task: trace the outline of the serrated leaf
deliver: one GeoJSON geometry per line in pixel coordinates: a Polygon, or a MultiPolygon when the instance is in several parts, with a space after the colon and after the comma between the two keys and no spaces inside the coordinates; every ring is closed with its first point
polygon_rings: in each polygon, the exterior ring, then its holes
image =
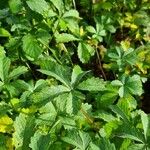
{"type": "Polygon", "coordinates": [[[78,56],[81,62],[83,63],[87,63],[90,59],[90,57],[94,55],[95,51],[93,47],[86,43],[80,42],[78,46],[78,49],[77,53],[78,51],[78,56]]]}
{"type": "Polygon", "coordinates": [[[68,134],[67,136],[62,138],[62,140],[76,147],[80,150],[86,150],[88,147],[91,140],[90,136],[88,135],[89,134],[82,131],[76,132],[78,131],[73,131],[69,133],[68,134]]]}
{"type": "Polygon", "coordinates": [[[142,111],[140,112],[142,124],[143,125],[144,135],[147,140],[148,131],[149,127],[149,118],[147,114],[146,114],[142,111]]]}
{"type": "Polygon", "coordinates": [[[117,105],[115,106],[116,105],[111,105],[110,108],[113,112],[120,116],[124,121],[124,122],[129,123],[128,117],[126,115],[117,105]]]}
{"type": "Polygon", "coordinates": [[[51,139],[50,134],[45,135],[40,133],[41,132],[36,132],[32,138],[31,136],[31,142],[29,146],[31,146],[29,147],[33,149],[31,150],[49,150],[51,143],[51,139]]]}
{"type": "Polygon", "coordinates": [[[126,89],[127,87],[131,94],[132,93],[134,95],[139,95],[140,96],[143,92],[142,88],[142,84],[141,79],[139,75],[133,75],[133,76],[129,78],[126,84],[126,89]]]}
{"type": "Polygon", "coordinates": [[[39,45],[37,41],[34,36],[30,35],[32,34],[28,34],[24,36],[22,40],[23,40],[23,50],[27,56],[28,56],[34,59],[37,59],[40,54],[41,54],[43,50],[42,49],[39,45]]]}
{"type": "Polygon", "coordinates": [[[29,0],[25,2],[27,3],[27,4],[30,8],[32,10],[42,15],[46,12],[48,11],[49,7],[46,1],[44,0],[29,0]]]}
{"type": "Polygon", "coordinates": [[[23,114],[20,114],[16,119],[14,123],[14,127],[15,131],[13,134],[13,141],[16,149],[23,149],[28,150],[30,149],[29,146],[31,136],[33,136],[34,132],[35,125],[34,121],[35,123],[35,118],[32,116],[27,116],[23,114]]]}
{"type": "Polygon", "coordinates": [[[62,43],[74,41],[78,41],[79,39],[74,36],[74,35],[66,33],[61,33],[63,34],[58,34],[56,35],[56,39],[57,43],[62,43]]]}
{"type": "Polygon", "coordinates": [[[73,69],[71,79],[71,83],[74,84],[77,79],[78,75],[82,73],[83,72],[79,66],[77,65],[75,65],[73,69]]]}
{"type": "Polygon", "coordinates": [[[10,73],[8,77],[9,80],[13,79],[21,75],[22,74],[26,73],[28,71],[27,67],[23,66],[20,66],[16,68],[11,72],[10,73]]]}
{"type": "Polygon", "coordinates": [[[82,71],[82,69],[77,65],[75,66],[74,66],[71,77],[71,83],[73,87],[73,88],[77,88],[76,87],[80,82],[83,77],[88,73],[91,71],[82,71]]]}
{"type": "Polygon", "coordinates": [[[115,145],[112,143],[110,143],[109,139],[103,138],[100,139],[100,144],[98,145],[100,150],[116,150],[115,145]]]}
{"type": "Polygon", "coordinates": [[[59,111],[62,113],[66,113],[71,114],[73,113],[72,98],[72,97],[71,93],[67,93],[63,94],[55,98],[54,100],[56,107],[58,110],[59,111]]]}
{"type": "Polygon", "coordinates": [[[78,114],[76,113],[80,110],[81,104],[81,100],[77,97],[77,93],[69,92],[71,93],[66,93],[59,96],[54,99],[56,106],[58,110],[59,111],[63,113],[66,113],[71,115],[74,114],[78,114]]]}
{"type": "Polygon", "coordinates": [[[5,82],[8,77],[8,74],[10,66],[10,59],[6,57],[1,57],[0,60],[0,80],[1,78],[2,82],[5,82]]]}
{"type": "Polygon", "coordinates": [[[104,91],[105,89],[105,84],[104,80],[94,77],[90,78],[88,78],[88,79],[82,82],[78,85],[78,89],[82,90],[91,91],[104,91]]]}
{"type": "Polygon", "coordinates": [[[38,104],[43,106],[44,105],[48,102],[52,100],[54,98],[63,93],[71,91],[69,89],[64,86],[60,85],[57,86],[47,87],[46,87],[41,90],[42,91],[36,92],[35,91],[32,95],[31,94],[29,98],[33,103],[38,104]]]}
{"type": "Polygon", "coordinates": [[[140,142],[145,143],[145,139],[144,136],[141,131],[134,127],[128,119],[128,118],[124,112],[117,106],[113,106],[115,105],[111,106],[110,107],[114,113],[115,113],[120,116],[123,120],[124,122],[120,129],[120,131],[118,131],[118,136],[123,138],[127,138],[140,142]]]}
{"type": "Polygon", "coordinates": [[[56,63],[52,62],[47,64],[49,64],[49,66],[44,66],[42,67],[43,69],[38,70],[42,73],[55,78],[55,79],[60,81],[62,83],[67,87],[70,88],[71,84],[70,86],[70,78],[69,80],[70,76],[70,69],[67,68],[56,63]]]}

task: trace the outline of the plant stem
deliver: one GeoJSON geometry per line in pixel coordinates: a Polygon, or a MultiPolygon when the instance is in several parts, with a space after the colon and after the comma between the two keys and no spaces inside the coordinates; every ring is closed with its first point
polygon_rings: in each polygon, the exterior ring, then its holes
{"type": "Polygon", "coordinates": [[[75,9],[76,9],[76,5],[75,0],[72,0],[72,1],[74,8],[75,9]]]}
{"type": "Polygon", "coordinates": [[[96,52],[97,56],[100,69],[101,72],[104,79],[105,80],[107,80],[105,73],[103,69],[100,57],[97,49],[97,44],[96,47],[96,52]]]}

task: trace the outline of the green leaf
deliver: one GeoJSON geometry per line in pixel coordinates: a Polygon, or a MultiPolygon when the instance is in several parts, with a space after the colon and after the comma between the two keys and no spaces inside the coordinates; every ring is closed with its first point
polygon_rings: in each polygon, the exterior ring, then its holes
{"type": "Polygon", "coordinates": [[[113,112],[120,116],[124,121],[126,123],[130,123],[127,116],[126,115],[117,105],[111,105],[110,108],[113,112]]]}
{"type": "Polygon", "coordinates": [[[64,11],[64,4],[62,0],[50,0],[57,9],[59,13],[60,16],[64,11]]]}
{"type": "MultiPolygon", "coordinates": [[[[47,76],[51,76],[58,80],[62,83],[67,87],[70,88],[70,86],[69,81],[65,78],[64,77],[62,74],[56,74],[59,72],[54,72],[46,70],[42,70],[40,69],[39,71],[44,74],[49,75],[47,76]],[[61,75],[62,75],[62,76],[61,77],[61,75]]],[[[62,73],[61,71],[60,73],[62,73]]]]}
{"type": "Polygon", "coordinates": [[[26,1],[27,5],[31,8],[30,9],[42,15],[48,11],[49,7],[46,1],[44,0],[30,0],[26,1]]]}
{"type": "Polygon", "coordinates": [[[118,80],[114,80],[110,83],[114,86],[122,86],[124,84],[120,81],[118,80]]]}
{"type": "Polygon", "coordinates": [[[78,56],[81,62],[83,63],[87,63],[90,59],[90,57],[94,55],[95,51],[93,47],[88,44],[89,43],[80,42],[78,46],[78,56]]]}
{"type": "Polygon", "coordinates": [[[10,0],[9,2],[9,6],[12,12],[15,13],[19,13],[17,12],[21,11],[22,7],[23,8],[21,0],[10,0]]]}
{"type": "Polygon", "coordinates": [[[49,40],[51,37],[49,33],[48,32],[48,31],[41,29],[39,29],[36,36],[37,36],[37,39],[43,44],[48,46],[49,40]]]}
{"type": "Polygon", "coordinates": [[[0,58],[1,58],[5,57],[5,53],[6,53],[4,49],[4,47],[0,46],[0,58]]]}
{"type": "Polygon", "coordinates": [[[88,147],[91,140],[91,139],[88,133],[86,133],[82,131],[76,132],[78,131],[71,131],[73,132],[69,132],[67,136],[62,138],[62,140],[76,147],[80,150],[86,150],[88,147]]]}
{"type": "Polygon", "coordinates": [[[81,66],[75,65],[73,69],[71,78],[71,82],[73,85],[76,81],[78,76],[82,73],[83,73],[83,72],[80,67],[81,66]]]}
{"type": "Polygon", "coordinates": [[[69,93],[65,93],[59,96],[54,99],[55,101],[56,106],[58,110],[58,111],[72,115],[73,114],[77,114],[77,113],[80,109],[81,105],[81,101],[77,96],[78,93],[74,92],[71,93],[70,91],[69,93]]]}
{"type": "Polygon", "coordinates": [[[0,59],[0,80],[1,78],[2,82],[5,82],[8,77],[9,67],[10,69],[10,63],[11,63],[9,58],[5,57],[3,58],[2,56],[0,59]]]}
{"type": "Polygon", "coordinates": [[[23,49],[26,55],[32,58],[33,59],[37,59],[40,54],[41,54],[43,50],[42,49],[39,45],[37,41],[34,36],[30,35],[32,34],[28,34],[24,36],[22,40],[23,40],[23,49]]]}
{"type": "Polygon", "coordinates": [[[35,127],[35,118],[31,116],[29,117],[23,114],[20,114],[16,119],[14,123],[14,127],[15,131],[13,134],[13,141],[16,149],[21,149],[28,150],[30,149],[29,146],[31,136],[33,136],[35,127]]]}
{"type": "Polygon", "coordinates": [[[118,134],[118,137],[127,138],[141,143],[145,143],[145,140],[143,136],[142,132],[138,132],[140,131],[135,128],[131,126],[129,126],[126,124],[125,123],[122,127],[122,131],[118,134]]]}
{"type": "Polygon", "coordinates": [[[82,82],[78,85],[78,89],[82,90],[93,91],[104,91],[105,89],[105,84],[104,80],[94,77],[90,78],[88,78],[88,79],[82,82]]]}
{"type": "Polygon", "coordinates": [[[129,78],[126,84],[125,84],[127,89],[128,89],[131,94],[135,95],[139,95],[140,96],[143,92],[142,88],[142,84],[141,79],[139,75],[133,75],[133,76],[129,78]]]}
{"type": "Polygon", "coordinates": [[[106,107],[107,109],[108,106],[113,104],[117,98],[118,97],[118,93],[112,92],[107,92],[103,94],[100,98],[100,107],[106,107]]]}
{"type": "Polygon", "coordinates": [[[20,66],[16,68],[11,72],[10,73],[8,77],[9,80],[13,79],[21,75],[22,74],[26,73],[28,71],[27,67],[23,66],[20,66]]]}
{"type": "Polygon", "coordinates": [[[40,133],[41,132],[36,132],[32,138],[31,136],[31,142],[29,146],[31,146],[29,147],[33,149],[31,150],[49,150],[49,149],[51,145],[51,139],[50,134],[45,135],[40,133]]]}
{"type": "Polygon", "coordinates": [[[95,34],[96,32],[95,28],[92,26],[87,26],[86,30],[91,33],[95,34]]]}
{"type": "Polygon", "coordinates": [[[79,39],[74,36],[74,35],[66,33],[61,33],[63,34],[58,34],[56,35],[56,39],[57,43],[62,43],[74,41],[78,41],[79,39]]]}
{"type": "Polygon", "coordinates": [[[52,63],[49,63],[49,66],[45,66],[41,67],[44,68],[39,70],[40,72],[49,76],[53,77],[62,83],[69,88],[70,88],[71,84],[70,86],[70,69],[69,69],[54,62],[50,62],[52,63]]]}
{"type": "Polygon", "coordinates": [[[98,145],[99,149],[100,150],[116,150],[115,145],[112,143],[110,143],[109,139],[103,138],[100,139],[100,144],[98,145]]]}
{"type": "Polygon", "coordinates": [[[145,139],[147,139],[149,126],[149,118],[147,114],[146,114],[142,111],[140,112],[141,118],[141,119],[143,127],[145,139]]]}
{"type": "Polygon", "coordinates": [[[60,113],[65,113],[72,114],[73,112],[73,107],[72,98],[72,94],[70,93],[65,93],[61,95],[60,95],[54,99],[54,100],[56,107],[60,113]]]}
{"type": "Polygon", "coordinates": [[[76,10],[72,9],[72,10],[67,11],[63,14],[63,18],[75,18],[80,19],[79,14],[80,13],[76,10]]]}
{"type": "Polygon", "coordinates": [[[0,29],[0,37],[10,37],[11,36],[9,32],[10,31],[5,30],[7,29],[1,28],[0,29]]]}
{"type": "Polygon", "coordinates": [[[75,66],[74,66],[71,77],[71,83],[73,87],[73,88],[77,88],[76,87],[80,82],[83,77],[88,73],[91,71],[82,71],[82,69],[77,65],[75,66]]]}
{"type": "Polygon", "coordinates": [[[124,138],[129,138],[129,139],[144,143],[145,143],[145,139],[142,132],[133,126],[132,124],[128,119],[128,118],[124,112],[117,106],[112,105],[111,107],[110,105],[111,110],[118,115],[123,119],[123,123],[119,131],[118,132],[118,136],[124,138]]]}
{"type": "Polygon", "coordinates": [[[47,87],[46,87],[42,89],[42,90],[38,92],[34,92],[34,93],[30,95],[29,99],[34,103],[37,104],[44,105],[51,100],[61,94],[67,92],[71,91],[70,90],[64,86],[60,85],[57,86],[47,87]]]}

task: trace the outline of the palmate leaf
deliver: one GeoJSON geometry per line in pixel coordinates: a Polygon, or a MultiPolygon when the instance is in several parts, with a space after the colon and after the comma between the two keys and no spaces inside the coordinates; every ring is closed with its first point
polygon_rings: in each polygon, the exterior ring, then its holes
{"type": "Polygon", "coordinates": [[[122,77],[121,81],[117,80],[112,81],[111,83],[112,85],[120,87],[118,91],[119,96],[121,97],[125,97],[129,95],[129,94],[136,95],[140,96],[143,92],[142,85],[141,77],[140,76],[135,74],[136,75],[130,76],[132,77],[122,76],[122,77]]]}
{"type": "Polygon", "coordinates": [[[104,80],[103,80],[99,78],[93,77],[92,78],[88,78],[88,79],[80,83],[77,88],[81,90],[92,91],[104,91],[105,89],[105,84],[104,80]]]}
{"type": "Polygon", "coordinates": [[[75,131],[70,131],[67,136],[62,138],[62,140],[76,147],[80,150],[85,150],[88,148],[90,141],[91,143],[91,139],[89,135],[89,134],[82,131],[77,131],[79,132],[75,131]]]}
{"type": "Polygon", "coordinates": [[[23,50],[27,56],[28,57],[30,57],[30,59],[37,59],[40,54],[41,54],[43,50],[42,49],[38,43],[35,37],[30,34],[28,34],[24,36],[22,40],[23,40],[23,50]]]}
{"type": "Polygon", "coordinates": [[[19,115],[16,119],[14,123],[14,127],[15,131],[13,134],[13,141],[16,149],[28,150],[30,149],[29,146],[31,135],[32,137],[34,133],[35,123],[35,118],[32,116],[27,116],[23,114],[19,114],[19,115]]]}
{"type": "Polygon", "coordinates": [[[27,3],[27,4],[30,8],[32,10],[42,15],[46,12],[48,11],[49,7],[46,1],[44,0],[29,0],[25,2],[27,3]]]}
{"type": "Polygon", "coordinates": [[[31,141],[30,145],[29,145],[32,150],[50,150],[51,140],[51,138],[49,134],[45,135],[40,133],[40,132],[37,131],[34,135],[35,136],[31,137],[31,141]]]}

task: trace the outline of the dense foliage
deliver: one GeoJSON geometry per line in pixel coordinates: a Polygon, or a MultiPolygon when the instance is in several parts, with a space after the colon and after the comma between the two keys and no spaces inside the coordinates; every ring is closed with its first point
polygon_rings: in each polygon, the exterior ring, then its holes
{"type": "Polygon", "coordinates": [[[150,116],[140,109],[143,107],[142,98],[146,92],[143,86],[149,79],[150,75],[150,7],[149,0],[8,0],[1,0],[0,9],[0,150],[72,150],[150,150],[150,116]]]}

